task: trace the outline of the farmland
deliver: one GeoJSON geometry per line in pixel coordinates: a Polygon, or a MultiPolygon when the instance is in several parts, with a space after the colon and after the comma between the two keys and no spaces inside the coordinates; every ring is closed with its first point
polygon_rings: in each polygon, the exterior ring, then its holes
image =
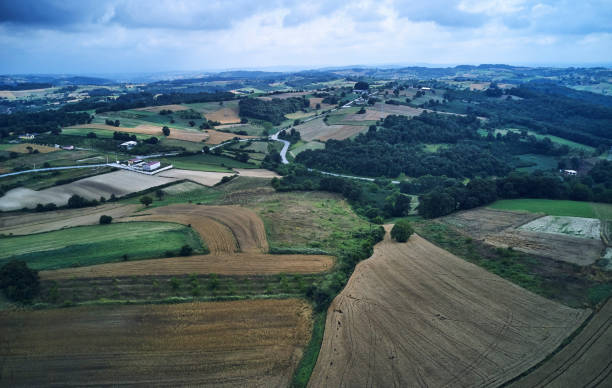
{"type": "Polygon", "coordinates": [[[591,387],[612,385],[612,365],[610,361],[610,345],[612,341],[612,301],[608,301],[601,310],[597,312],[587,325],[569,344],[533,372],[509,386],[519,388],[571,386],[587,386],[591,387]]]}
{"type": "Polygon", "coordinates": [[[38,191],[22,188],[18,188],[8,191],[0,200],[0,211],[21,209],[25,207],[32,208],[39,204],[54,203],[59,206],[66,205],[70,197],[75,194],[90,200],[99,200],[101,196],[108,199],[113,195],[120,197],[132,193],[167,184],[177,180],[173,178],[165,178],[154,176],[150,176],[129,171],[122,170],[83,179],[70,183],[38,191]]]}
{"type": "Polygon", "coordinates": [[[85,381],[93,385],[116,385],[140,383],[148,385],[228,385],[287,386],[311,333],[311,309],[305,302],[294,299],[280,300],[265,300],[109,307],[81,307],[72,309],[23,312],[0,312],[0,324],[7,336],[0,347],[0,354],[3,360],[3,385],[24,386],[53,384],[62,385],[81,385],[85,381]]]}
{"type": "Polygon", "coordinates": [[[424,386],[444,386],[448,384],[471,386],[497,386],[513,378],[545,358],[553,350],[587,318],[589,311],[568,308],[526,291],[459,258],[415,235],[405,244],[392,242],[388,237],[376,246],[372,257],[358,265],[348,284],[329,307],[322,348],[310,381],[309,386],[410,386],[416,382],[424,386]]]}
{"type": "Polygon", "coordinates": [[[1,238],[3,248],[0,254],[0,265],[14,259],[24,260],[31,267],[37,269],[53,269],[80,266],[86,266],[115,261],[141,259],[165,256],[168,251],[177,252],[184,245],[190,245],[197,253],[205,250],[197,234],[184,226],[170,223],[154,222],[132,222],[106,225],[83,226],[42,233],[1,238]]]}
{"type": "Polygon", "coordinates": [[[560,222],[552,226],[542,227],[537,226],[546,224],[546,218],[541,222],[540,214],[483,208],[456,213],[443,218],[442,221],[459,229],[467,235],[481,240],[491,245],[502,248],[511,248],[527,253],[581,265],[591,265],[599,258],[604,247],[599,237],[599,233],[592,230],[583,232],[581,228],[590,229],[583,225],[585,219],[581,219],[574,228],[567,226],[567,222],[560,222]],[[584,233],[590,236],[596,235],[596,239],[586,239],[574,235],[584,233]],[[559,233],[565,226],[567,233],[559,233]],[[576,233],[569,233],[572,229],[576,233]]]}
{"type": "Polygon", "coordinates": [[[318,140],[325,141],[331,139],[340,140],[348,138],[368,129],[365,126],[345,124],[341,125],[327,125],[322,118],[318,118],[296,126],[295,129],[300,132],[302,139],[307,140],[305,141],[318,140]]]}
{"type": "Polygon", "coordinates": [[[489,206],[494,209],[511,210],[524,211],[536,213],[542,213],[554,216],[566,216],[590,218],[612,219],[612,205],[601,203],[585,202],[561,200],[535,199],[514,199],[512,200],[499,200],[489,206]]]}
{"type": "Polygon", "coordinates": [[[592,239],[600,239],[600,220],[589,218],[571,217],[549,216],[545,216],[521,226],[520,229],[538,232],[562,234],[592,239]]]}

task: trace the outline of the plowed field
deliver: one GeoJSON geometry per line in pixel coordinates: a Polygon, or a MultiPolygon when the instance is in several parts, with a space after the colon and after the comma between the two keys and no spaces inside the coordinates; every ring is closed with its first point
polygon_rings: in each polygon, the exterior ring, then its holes
{"type": "Polygon", "coordinates": [[[358,265],[347,285],[328,310],[324,340],[309,386],[351,387],[355,386],[398,387],[429,386],[434,387],[457,386],[498,386],[520,374],[543,359],[583,322],[590,311],[572,309],[540,297],[461,259],[415,235],[406,243],[394,242],[387,238],[376,246],[372,257],[358,265]]]}
{"type": "Polygon", "coordinates": [[[312,325],[311,309],[304,301],[293,299],[280,300],[259,300],[228,302],[189,303],[173,305],[155,305],[90,307],[24,312],[0,312],[0,327],[3,333],[0,349],[3,386],[122,386],[287,386],[303,350],[309,339],[312,325]]]}
{"type": "Polygon", "coordinates": [[[592,319],[584,329],[564,348],[532,373],[512,384],[512,388],[561,387],[612,387],[612,300],[610,300],[592,319]]]}

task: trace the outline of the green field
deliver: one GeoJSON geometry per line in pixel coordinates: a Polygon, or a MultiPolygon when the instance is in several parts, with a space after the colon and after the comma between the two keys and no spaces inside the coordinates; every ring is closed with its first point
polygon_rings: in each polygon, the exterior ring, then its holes
{"type": "Polygon", "coordinates": [[[531,199],[515,199],[511,200],[499,200],[490,205],[490,208],[503,210],[524,211],[538,213],[544,213],[548,215],[561,216],[569,216],[591,218],[612,219],[612,205],[603,203],[585,202],[565,200],[531,199]]]}
{"type": "Polygon", "coordinates": [[[160,161],[171,164],[176,168],[201,171],[224,172],[231,171],[232,168],[253,168],[257,167],[252,164],[243,163],[227,157],[209,154],[199,153],[195,155],[171,157],[160,159],[160,161]]]}
{"type": "MultiPolygon", "coordinates": [[[[63,135],[84,136],[91,132],[95,133],[98,138],[113,138],[113,133],[112,131],[96,129],[88,128],[65,128],[61,130],[63,135]]],[[[152,135],[139,134],[135,133],[130,133],[137,137],[137,139],[141,140],[150,138],[152,135]]]]}
{"type": "Polygon", "coordinates": [[[544,155],[530,154],[524,154],[518,156],[522,164],[529,164],[529,166],[516,168],[520,171],[531,172],[538,170],[556,170],[558,165],[557,159],[551,156],[544,155]]]}
{"type": "Polygon", "coordinates": [[[24,236],[6,237],[0,239],[2,247],[0,254],[0,266],[13,259],[23,260],[32,268],[39,270],[54,269],[78,266],[86,266],[110,262],[123,261],[126,254],[128,260],[164,257],[168,251],[172,251],[172,255],[176,255],[180,248],[186,244],[194,248],[194,252],[208,252],[199,237],[191,228],[179,224],[159,222],[127,222],[114,224],[76,227],[55,231],[24,236]]]}
{"type": "MultiPolygon", "coordinates": [[[[540,140],[546,137],[550,139],[554,143],[561,145],[566,145],[571,148],[592,152],[596,149],[595,148],[584,144],[579,143],[566,139],[557,136],[546,134],[540,134],[536,132],[528,130],[526,135],[531,135],[535,137],[540,140]]],[[[522,130],[515,128],[508,128],[506,129],[499,129],[495,130],[494,135],[500,134],[505,135],[508,131],[512,131],[518,133],[522,130]]],[[[482,136],[486,136],[489,133],[485,130],[482,129],[478,131],[482,136]]]]}
{"type": "Polygon", "coordinates": [[[289,152],[292,156],[296,156],[300,153],[306,150],[314,150],[323,149],[325,148],[325,144],[321,142],[315,141],[307,142],[303,141],[299,141],[299,142],[294,144],[290,147],[289,152]]]}

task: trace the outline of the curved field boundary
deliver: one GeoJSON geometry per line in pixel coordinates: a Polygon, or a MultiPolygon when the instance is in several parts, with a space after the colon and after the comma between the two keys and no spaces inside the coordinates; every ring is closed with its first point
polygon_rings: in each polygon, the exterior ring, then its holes
{"type": "Polygon", "coordinates": [[[161,221],[169,221],[181,223],[186,225],[191,224],[200,234],[213,254],[218,253],[244,252],[263,253],[269,250],[263,222],[255,212],[239,206],[209,206],[186,204],[178,204],[150,209],[145,215],[137,217],[138,220],[147,219],[153,219],[161,221]]]}
{"type": "Polygon", "coordinates": [[[0,327],[6,335],[0,343],[0,354],[2,358],[2,386],[139,386],[143,387],[208,386],[282,387],[288,385],[312,330],[312,310],[305,301],[296,299],[170,304],[164,305],[99,306],[33,311],[0,312],[0,327]]]}
{"type": "Polygon", "coordinates": [[[268,275],[281,273],[304,274],[324,272],[330,269],[334,262],[333,257],[324,255],[289,255],[245,254],[211,255],[203,255],[122,262],[39,272],[42,280],[56,280],[78,278],[97,278],[131,276],[152,276],[193,274],[246,275],[268,275]]]}
{"type": "Polygon", "coordinates": [[[563,349],[540,367],[530,374],[512,384],[511,387],[523,387],[527,388],[544,387],[608,387],[612,386],[612,300],[609,300],[604,306],[591,320],[583,330],[563,349]]]}
{"type": "Polygon", "coordinates": [[[377,245],[371,258],[358,264],[346,287],[334,300],[328,311],[323,345],[309,384],[313,387],[327,386],[340,387],[363,386],[421,386],[442,387],[457,386],[488,387],[499,386],[540,362],[585,320],[590,311],[569,308],[536,295],[457,257],[416,235],[412,235],[408,243],[394,243],[388,236],[377,245]]]}

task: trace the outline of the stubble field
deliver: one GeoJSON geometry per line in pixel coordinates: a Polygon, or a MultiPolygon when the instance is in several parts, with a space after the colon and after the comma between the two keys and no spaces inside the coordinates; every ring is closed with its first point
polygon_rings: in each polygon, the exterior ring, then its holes
{"type": "Polygon", "coordinates": [[[0,357],[2,361],[2,385],[9,386],[77,385],[202,386],[287,386],[310,336],[312,313],[308,303],[295,299],[154,305],[91,307],[25,312],[0,312],[0,326],[5,335],[0,347],[0,357]]]}
{"type": "Polygon", "coordinates": [[[387,235],[384,242],[378,244],[371,258],[359,264],[346,286],[329,308],[322,348],[309,385],[313,387],[326,386],[498,386],[520,374],[543,359],[583,322],[590,311],[569,308],[531,293],[451,254],[413,234],[408,243],[394,243],[387,235]]]}

